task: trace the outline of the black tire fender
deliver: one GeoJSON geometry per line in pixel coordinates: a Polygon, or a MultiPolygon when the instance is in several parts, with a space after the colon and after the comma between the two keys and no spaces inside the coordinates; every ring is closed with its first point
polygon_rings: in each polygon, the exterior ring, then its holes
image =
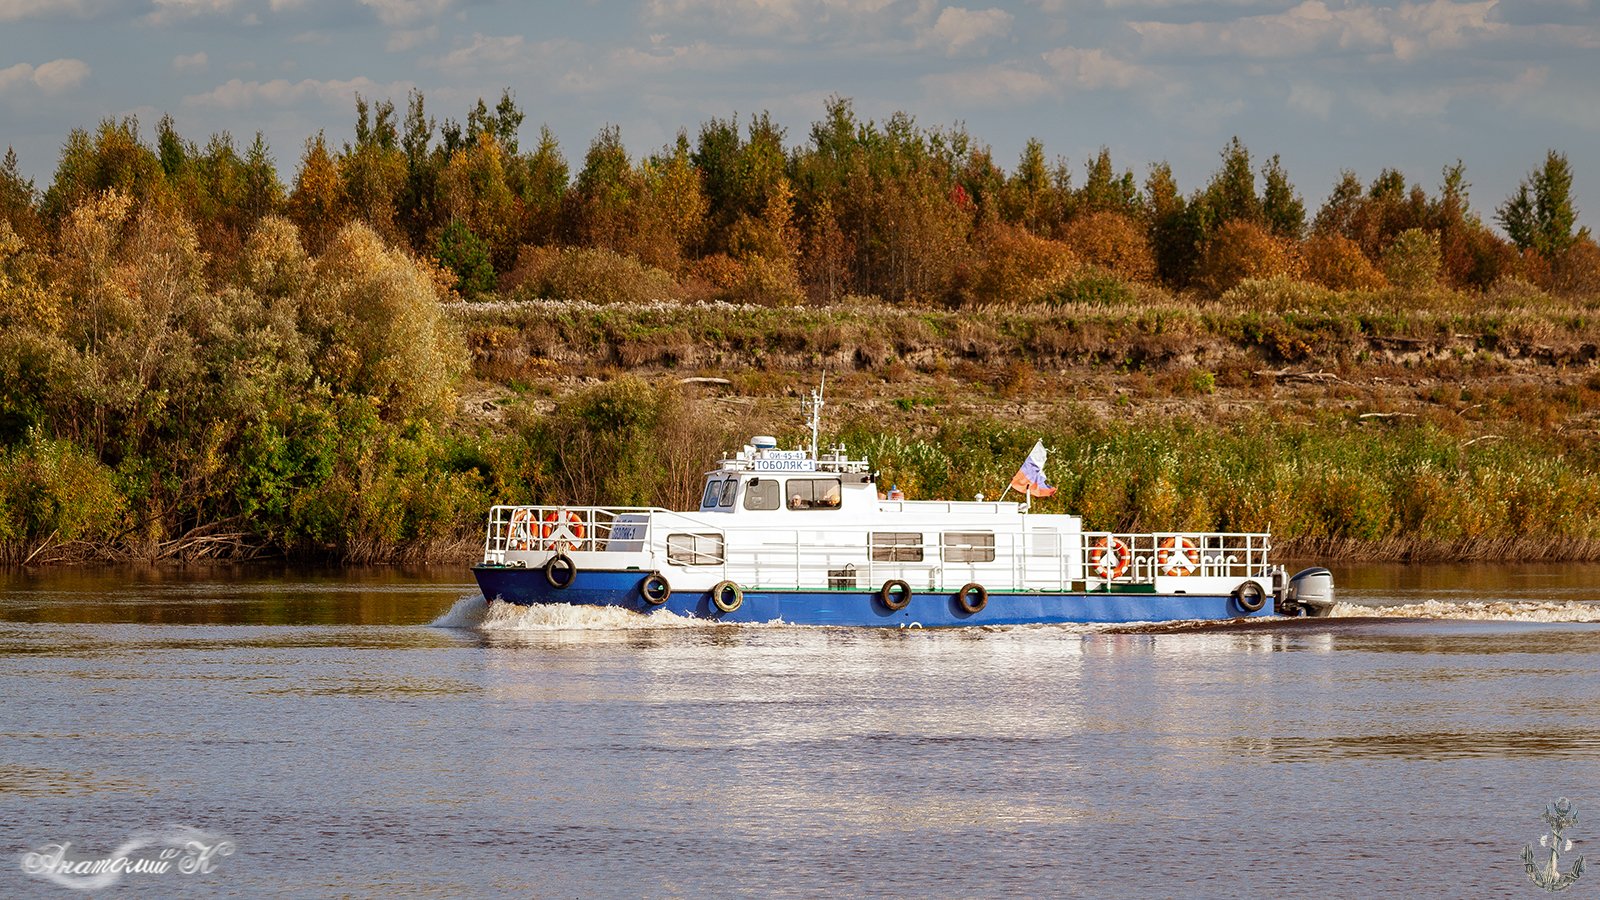
{"type": "Polygon", "coordinates": [[[908,583],[899,579],[892,579],[884,583],[877,594],[878,599],[887,610],[898,611],[905,608],[909,603],[912,597],[912,592],[908,583]]]}
{"type": "Polygon", "coordinates": [[[639,590],[644,601],[651,606],[659,606],[665,603],[672,593],[670,583],[660,572],[652,572],[641,581],[639,590]]]}
{"type": "Polygon", "coordinates": [[[551,587],[558,590],[563,590],[569,587],[575,580],[578,570],[572,559],[564,553],[558,553],[547,561],[543,568],[544,577],[551,587]]]}
{"type": "Polygon", "coordinates": [[[1242,583],[1232,591],[1232,599],[1237,607],[1247,613],[1253,613],[1262,609],[1266,600],[1266,593],[1264,589],[1258,582],[1252,580],[1242,583]]]}
{"type": "Polygon", "coordinates": [[[713,587],[710,592],[710,598],[714,606],[723,613],[730,613],[736,610],[742,605],[743,593],[738,584],[728,580],[723,580],[713,587]]]}

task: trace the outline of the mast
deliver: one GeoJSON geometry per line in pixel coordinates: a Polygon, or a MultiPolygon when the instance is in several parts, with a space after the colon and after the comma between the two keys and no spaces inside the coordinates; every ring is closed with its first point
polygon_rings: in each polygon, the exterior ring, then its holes
{"type": "Polygon", "coordinates": [[[813,460],[819,459],[819,443],[821,412],[824,405],[823,395],[825,387],[826,374],[824,371],[818,388],[810,392],[809,400],[803,400],[803,407],[809,411],[810,419],[809,425],[811,434],[810,453],[813,460]]]}

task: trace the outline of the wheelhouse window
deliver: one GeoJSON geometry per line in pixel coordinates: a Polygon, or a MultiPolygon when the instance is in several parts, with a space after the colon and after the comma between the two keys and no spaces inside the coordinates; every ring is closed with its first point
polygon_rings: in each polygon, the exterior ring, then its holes
{"type": "Polygon", "coordinates": [[[730,478],[724,482],[717,506],[724,508],[731,508],[734,504],[738,483],[737,478],[730,478]]]}
{"type": "Polygon", "coordinates": [[[924,557],[922,533],[895,533],[875,532],[870,534],[871,559],[875,562],[921,562],[924,557]]]}
{"type": "Polygon", "coordinates": [[[716,534],[677,533],[668,535],[667,541],[668,559],[670,563],[682,566],[720,565],[724,562],[724,549],[722,535],[716,534]]]}
{"type": "Polygon", "coordinates": [[[810,478],[808,479],[789,479],[786,485],[786,493],[788,500],[788,508],[792,510],[825,509],[836,509],[840,507],[841,493],[841,480],[837,478],[810,478]]]}
{"type": "Polygon", "coordinates": [[[781,483],[774,479],[751,479],[746,484],[744,495],[744,509],[758,511],[776,510],[780,508],[781,500],[781,483]]]}
{"type": "Polygon", "coordinates": [[[992,562],[995,558],[995,540],[993,532],[947,532],[942,535],[943,558],[948,563],[967,563],[992,562]]]}
{"type": "Polygon", "coordinates": [[[723,487],[724,482],[720,480],[708,480],[702,500],[701,508],[711,508],[716,506],[723,487]]]}

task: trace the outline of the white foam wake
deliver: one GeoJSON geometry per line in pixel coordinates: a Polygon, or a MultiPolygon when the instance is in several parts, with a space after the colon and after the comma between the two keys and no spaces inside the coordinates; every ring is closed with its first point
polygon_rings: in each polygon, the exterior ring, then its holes
{"type": "Polygon", "coordinates": [[[484,631],[546,631],[644,629],[705,626],[715,626],[724,623],[681,616],[664,610],[647,615],[619,607],[579,605],[562,603],[522,605],[496,601],[486,603],[481,594],[474,593],[460,597],[450,609],[430,623],[431,627],[469,629],[484,631]]]}
{"type": "Polygon", "coordinates": [[[719,625],[716,621],[685,617],[663,610],[648,615],[620,607],[557,603],[522,605],[497,601],[490,603],[476,628],[483,631],[509,632],[522,631],[577,631],[672,628],[719,625]]]}
{"type": "Polygon", "coordinates": [[[1461,620],[1539,622],[1547,623],[1600,622],[1600,604],[1569,602],[1509,601],[1479,602],[1451,602],[1430,600],[1420,603],[1392,606],[1371,606],[1338,602],[1331,613],[1335,617],[1396,617],[1461,620]]]}

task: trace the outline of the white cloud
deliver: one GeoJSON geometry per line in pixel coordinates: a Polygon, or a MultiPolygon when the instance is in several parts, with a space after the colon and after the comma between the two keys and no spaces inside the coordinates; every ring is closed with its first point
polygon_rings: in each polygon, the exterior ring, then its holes
{"type": "Polygon", "coordinates": [[[447,12],[455,5],[453,0],[360,0],[361,5],[373,10],[383,24],[390,26],[401,26],[411,24],[424,19],[437,18],[447,12]]]}
{"type": "Polygon", "coordinates": [[[470,44],[460,46],[441,56],[428,61],[428,65],[446,72],[463,73],[504,68],[512,64],[529,58],[529,48],[525,38],[521,35],[488,36],[480,33],[475,33],[470,44]]]}
{"type": "Polygon", "coordinates": [[[91,68],[79,59],[63,58],[44,63],[36,67],[30,64],[22,63],[0,70],[0,95],[31,86],[48,95],[56,95],[72,89],[83,83],[91,73],[91,68]]]}
{"type": "Polygon", "coordinates": [[[202,72],[208,67],[208,56],[203,50],[192,54],[175,56],[172,61],[172,69],[177,72],[202,72]]]}
{"type": "Polygon", "coordinates": [[[998,65],[975,70],[930,75],[922,78],[922,86],[931,94],[960,105],[975,106],[1012,106],[1028,104],[1058,91],[1057,85],[1040,73],[1009,65],[998,65]]]}
{"type": "Polygon", "coordinates": [[[308,102],[319,102],[333,107],[352,104],[357,93],[370,97],[386,97],[405,96],[413,86],[408,82],[377,83],[364,76],[349,80],[325,80],[307,79],[296,82],[280,79],[247,82],[239,79],[232,79],[208,92],[184,97],[184,106],[240,110],[261,106],[288,107],[308,102]]]}
{"type": "Polygon", "coordinates": [[[1153,75],[1149,70],[1136,64],[1119,59],[1098,48],[1087,49],[1072,47],[1063,47],[1043,54],[1044,61],[1069,86],[1087,90],[1096,90],[1104,88],[1123,89],[1131,87],[1153,75]]]}
{"type": "Polygon", "coordinates": [[[1291,85],[1285,102],[1290,109],[1305,113],[1323,121],[1329,120],[1335,96],[1332,91],[1318,85],[1297,83],[1291,85]]]}
{"type": "Polygon", "coordinates": [[[996,8],[975,11],[953,6],[942,9],[929,29],[921,37],[925,45],[942,47],[948,56],[956,56],[972,50],[982,51],[990,41],[1003,37],[1009,33],[1014,17],[1009,13],[996,8]]]}
{"type": "Polygon", "coordinates": [[[1391,9],[1363,3],[1342,4],[1332,9],[1322,0],[1305,0],[1292,8],[1281,12],[1241,17],[1226,21],[1169,22],[1139,21],[1127,23],[1141,38],[1143,49],[1152,54],[1183,56],[1235,56],[1248,58],[1289,59],[1334,52],[1362,52],[1409,61],[1427,52],[1460,48],[1474,39],[1506,28],[1490,17],[1499,0],[1472,2],[1434,0],[1424,3],[1403,2],[1391,9]]]}
{"type": "MultiPolygon", "coordinates": [[[[648,49],[630,47],[610,52],[599,60],[574,65],[559,79],[563,89],[576,92],[590,92],[662,77],[675,73],[728,71],[752,62],[769,59],[774,53],[757,49],[742,49],[711,44],[701,41],[686,45],[672,46],[653,41],[648,49]]],[[[567,53],[576,62],[577,53],[567,53]]],[[[574,45],[568,45],[565,49],[572,50],[574,45]]]]}
{"type": "Polygon", "coordinates": [[[431,25],[421,29],[401,30],[391,32],[386,45],[386,50],[391,53],[412,50],[424,44],[437,40],[440,31],[436,25],[431,25]]]}
{"type": "Polygon", "coordinates": [[[236,5],[236,0],[152,0],[152,8],[145,18],[148,23],[158,25],[180,20],[210,15],[225,14],[231,12],[236,5]]]}
{"type": "Polygon", "coordinates": [[[64,17],[87,18],[103,11],[109,4],[104,0],[0,0],[0,22],[17,21],[32,18],[60,18],[64,17]]]}
{"type": "Polygon", "coordinates": [[[891,17],[898,0],[649,0],[645,5],[646,20],[656,24],[682,25],[690,19],[736,34],[784,37],[801,41],[819,31],[835,27],[854,28],[886,25],[896,20],[891,17]]]}

